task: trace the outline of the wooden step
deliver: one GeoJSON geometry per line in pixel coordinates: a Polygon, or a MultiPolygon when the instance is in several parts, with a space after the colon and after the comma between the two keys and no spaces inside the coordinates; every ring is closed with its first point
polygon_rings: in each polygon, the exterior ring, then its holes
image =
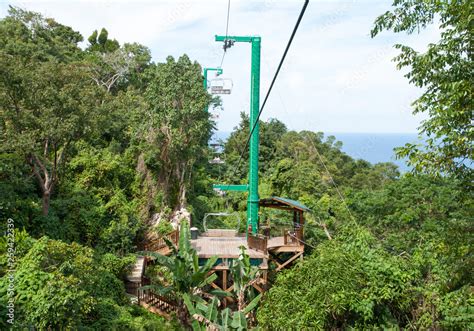
{"type": "Polygon", "coordinates": [[[135,264],[132,269],[126,277],[127,281],[135,283],[139,283],[141,282],[144,271],[145,262],[145,258],[142,256],[138,256],[136,261],[135,264]]]}

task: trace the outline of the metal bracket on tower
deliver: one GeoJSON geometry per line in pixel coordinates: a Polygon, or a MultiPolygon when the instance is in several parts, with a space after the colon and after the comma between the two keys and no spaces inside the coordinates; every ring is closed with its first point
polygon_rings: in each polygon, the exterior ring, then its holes
{"type": "Polygon", "coordinates": [[[204,68],[203,71],[204,80],[203,81],[204,88],[207,90],[208,85],[208,81],[207,77],[208,71],[217,71],[217,75],[221,75],[223,73],[223,69],[221,68],[204,68]]]}
{"type": "Polygon", "coordinates": [[[213,187],[213,189],[225,191],[247,191],[248,189],[248,185],[245,184],[241,185],[234,185],[218,184],[214,184],[213,187]]]}

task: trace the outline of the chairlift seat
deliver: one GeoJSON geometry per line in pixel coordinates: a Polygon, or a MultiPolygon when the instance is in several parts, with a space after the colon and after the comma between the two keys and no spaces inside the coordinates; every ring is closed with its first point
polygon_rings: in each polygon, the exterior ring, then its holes
{"type": "Polygon", "coordinates": [[[233,83],[231,79],[225,78],[217,78],[210,81],[210,86],[211,94],[231,94],[233,83]]]}

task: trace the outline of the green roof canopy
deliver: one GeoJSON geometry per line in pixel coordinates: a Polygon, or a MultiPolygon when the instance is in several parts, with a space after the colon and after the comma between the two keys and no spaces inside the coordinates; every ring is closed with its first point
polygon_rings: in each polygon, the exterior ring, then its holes
{"type": "Polygon", "coordinates": [[[262,207],[276,208],[280,209],[293,210],[299,210],[304,212],[306,211],[310,211],[310,209],[299,202],[294,200],[289,199],[280,197],[269,197],[271,198],[260,199],[259,204],[262,207]]]}

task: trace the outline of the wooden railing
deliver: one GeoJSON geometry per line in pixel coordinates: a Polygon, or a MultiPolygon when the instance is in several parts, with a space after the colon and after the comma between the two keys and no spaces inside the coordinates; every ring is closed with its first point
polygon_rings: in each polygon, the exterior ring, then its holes
{"type": "MultiPolygon", "coordinates": [[[[168,294],[162,295],[158,293],[152,289],[146,288],[148,289],[137,288],[138,296],[138,304],[141,305],[145,304],[149,307],[152,307],[161,311],[169,314],[172,312],[178,312],[178,303],[176,299],[172,294],[168,294]]],[[[150,282],[148,279],[144,278],[142,283],[149,286],[150,282]]]]}
{"type": "Polygon", "coordinates": [[[138,289],[142,286],[141,282],[136,282],[126,281],[125,283],[126,293],[128,293],[138,297],[138,289]]]}
{"type": "Polygon", "coordinates": [[[265,236],[255,235],[250,235],[249,233],[247,240],[247,244],[249,249],[253,249],[259,251],[263,251],[266,255],[267,253],[268,238],[265,236]]]}
{"type": "Polygon", "coordinates": [[[284,241],[284,245],[303,245],[303,232],[302,228],[298,228],[300,229],[289,230],[287,229],[283,231],[284,241]]]}
{"type": "Polygon", "coordinates": [[[164,238],[166,238],[170,241],[175,245],[179,244],[178,243],[179,237],[179,232],[178,230],[174,230],[174,231],[166,235],[146,244],[144,247],[145,252],[146,251],[160,251],[158,250],[168,247],[164,238]]]}

